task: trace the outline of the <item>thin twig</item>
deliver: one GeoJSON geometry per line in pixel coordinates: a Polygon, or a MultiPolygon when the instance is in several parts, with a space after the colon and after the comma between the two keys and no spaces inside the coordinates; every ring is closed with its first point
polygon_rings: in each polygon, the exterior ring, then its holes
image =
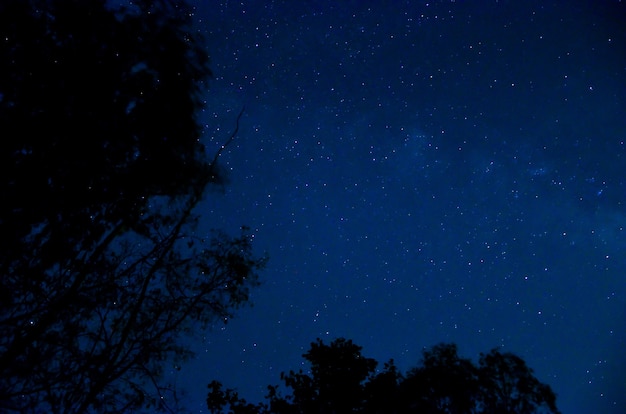
{"type": "Polygon", "coordinates": [[[239,123],[242,116],[245,110],[245,104],[240,111],[236,119],[236,123],[234,131],[232,133],[223,145],[219,149],[216,153],[211,164],[211,169],[215,167],[218,159],[222,152],[229,146],[236,136],[238,132],[239,128],[239,123]]]}

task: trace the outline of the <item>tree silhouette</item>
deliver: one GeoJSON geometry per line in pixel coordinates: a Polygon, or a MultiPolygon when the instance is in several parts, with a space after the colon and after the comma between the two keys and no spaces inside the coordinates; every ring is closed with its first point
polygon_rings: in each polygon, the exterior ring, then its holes
{"type": "MultiPolygon", "coordinates": [[[[196,119],[205,83],[210,73],[202,39],[191,33],[185,4],[168,0],[137,0],[128,8],[114,8],[103,0],[5,0],[0,5],[0,120],[4,128],[0,149],[0,199],[0,412],[117,412],[148,407],[167,408],[169,387],[161,382],[165,361],[179,362],[190,354],[178,339],[182,335],[230,317],[233,309],[247,301],[249,289],[257,283],[257,273],[266,260],[253,255],[249,230],[233,236],[217,231],[208,235],[196,235],[194,210],[210,186],[223,184],[224,176],[217,164],[219,153],[209,158],[200,142],[201,129],[196,119]]],[[[240,116],[227,143],[236,135],[240,116]]]]}
{"type": "MultiPolygon", "coordinates": [[[[311,367],[311,375],[301,372],[291,372],[281,377],[287,387],[291,387],[293,397],[289,401],[291,406],[289,412],[293,412],[310,413],[343,413],[352,412],[362,405],[365,398],[363,384],[373,372],[377,364],[375,360],[363,357],[361,353],[362,347],[356,345],[350,340],[338,338],[329,345],[325,345],[320,339],[312,343],[309,351],[303,355],[311,367]]],[[[280,398],[275,394],[274,399],[270,398],[270,407],[275,407],[279,405],[280,398]]]]}
{"type": "Polygon", "coordinates": [[[400,412],[402,401],[400,389],[400,385],[404,379],[403,375],[399,372],[392,359],[383,365],[383,369],[371,377],[364,385],[365,400],[362,412],[369,414],[384,414],[400,412]]]}
{"type": "Polygon", "coordinates": [[[556,397],[549,386],[541,383],[533,376],[533,372],[522,359],[512,353],[500,353],[496,348],[486,354],[481,354],[479,368],[482,402],[485,412],[494,412],[506,414],[521,414],[531,412],[557,412],[556,403],[556,397]]]}
{"type": "Polygon", "coordinates": [[[457,353],[457,347],[453,344],[440,344],[435,346],[430,350],[424,350],[423,355],[422,365],[409,371],[400,388],[404,408],[415,412],[432,413],[469,413],[473,412],[479,388],[478,379],[478,371],[469,359],[460,358],[457,353]]]}
{"type": "Polygon", "coordinates": [[[310,365],[309,374],[302,371],[280,375],[284,385],[292,390],[290,395],[282,396],[278,386],[269,386],[268,403],[251,404],[240,398],[237,392],[231,389],[224,390],[218,381],[210,382],[207,403],[211,414],[224,413],[226,408],[233,414],[289,414],[348,413],[385,414],[431,413],[435,414],[470,413],[559,413],[555,403],[556,398],[549,386],[540,383],[521,359],[513,354],[493,350],[487,355],[482,354],[478,367],[471,360],[459,357],[455,344],[440,344],[423,351],[422,364],[402,376],[391,359],[379,372],[375,372],[376,361],[361,355],[361,348],[348,340],[340,338],[326,345],[319,339],[311,344],[311,349],[303,355],[310,365]]]}

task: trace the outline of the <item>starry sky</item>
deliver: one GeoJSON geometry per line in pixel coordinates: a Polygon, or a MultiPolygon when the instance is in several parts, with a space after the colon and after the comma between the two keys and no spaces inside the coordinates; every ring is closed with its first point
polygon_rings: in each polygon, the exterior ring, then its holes
{"type": "Polygon", "coordinates": [[[192,412],[205,412],[206,385],[215,378],[253,402],[261,400],[268,384],[278,384],[280,372],[303,367],[301,355],[318,336],[326,342],[345,336],[363,347],[363,354],[383,362],[393,358],[402,371],[418,364],[422,349],[443,342],[456,342],[461,356],[474,358],[496,346],[523,357],[539,379],[553,387],[562,412],[626,412],[626,6],[617,0],[577,1],[382,1],[279,0],[271,1],[197,0],[194,18],[197,29],[207,37],[214,75],[202,117],[209,153],[217,149],[231,133],[238,112],[245,105],[238,136],[220,158],[231,174],[223,194],[210,194],[201,208],[203,230],[214,227],[236,232],[242,223],[254,229],[256,250],[271,257],[252,296],[253,307],[240,309],[228,324],[197,335],[193,345],[199,356],[174,375],[192,412]]]}

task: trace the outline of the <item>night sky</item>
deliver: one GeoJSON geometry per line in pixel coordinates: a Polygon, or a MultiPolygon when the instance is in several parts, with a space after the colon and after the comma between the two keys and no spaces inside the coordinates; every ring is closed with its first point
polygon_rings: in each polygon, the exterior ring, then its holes
{"type": "Polygon", "coordinates": [[[242,308],[226,326],[199,333],[193,345],[199,356],[176,374],[176,382],[187,391],[186,403],[193,412],[206,412],[206,385],[215,378],[253,402],[261,400],[268,384],[280,384],[279,372],[302,368],[302,355],[318,336],[327,343],[340,336],[363,346],[363,354],[383,363],[392,357],[402,371],[419,364],[422,349],[443,342],[456,342],[461,356],[475,359],[496,346],[520,356],[557,394],[558,407],[565,413],[626,413],[626,5],[616,0],[580,1],[198,1],[194,20],[207,39],[214,75],[202,118],[209,155],[228,138],[240,109],[246,105],[237,138],[222,155],[221,162],[230,169],[230,181],[222,194],[209,194],[201,208],[203,232],[214,226],[237,234],[241,224],[254,229],[256,251],[271,256],[260,287],[253,291],[251,308],[242,308]]]}

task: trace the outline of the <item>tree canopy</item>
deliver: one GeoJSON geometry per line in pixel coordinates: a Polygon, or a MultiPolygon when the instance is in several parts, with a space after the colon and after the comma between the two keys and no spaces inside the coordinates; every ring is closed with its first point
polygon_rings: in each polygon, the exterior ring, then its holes
{"type": "MultiPolygon", "coordinates": [[[[0,118],[4,133],[0,141],[1,197],[0,217],[0,412],[109,413],[149,407],[167,409],[171,389],[161,381],[163,371],[190,354],[179,338],[215,322],[227,320],[237,306],[246,303],[266,258],[253,255],[250,232],[245,228],[234,236],[218,230],[211,234],[196,234],[198,204],[211,186],[223,184],[224,176],[217,164],[219,152],[210,157],[201,143],[202,129],[197,118],[210,74],[204,42],[190,27],[189,11],[181,0],[137,0],[122,8],[101,0],[7,0],[0,3],[0,118]]],[[[234,134],[224,140],[231,141],[240,125],[237,117],[234,134]]]]}
{"type": "Polygon", "coordinates": [[[281,380],[291,393],[283,395],[278,386],[268,386],[267,402],[255,404],[247,403],[234,389],[224,389],[221,383],[214,381],[210,382],[207,402],[210,413],[255,414],[300,414],[339,413],[389,414],[420,413],[453,414],[481,414],[494,413],[503,414],[558,413],[555,395],[549,386],[539,382],[522,359],[512,353],[503,353],[496,349],[481,355],[477,366],[470,360],[458,356],[456,344],[440,344],[423,351],[422,363],[405,374],[400,373],[392,360],[384,364],[382,369],[376,371],[377,362],[361,354],[361,347],[342,337],[326,345],[319,338],[303,356],[311,368],[306,373],[302,371],[281,374],[281,380]]]}

